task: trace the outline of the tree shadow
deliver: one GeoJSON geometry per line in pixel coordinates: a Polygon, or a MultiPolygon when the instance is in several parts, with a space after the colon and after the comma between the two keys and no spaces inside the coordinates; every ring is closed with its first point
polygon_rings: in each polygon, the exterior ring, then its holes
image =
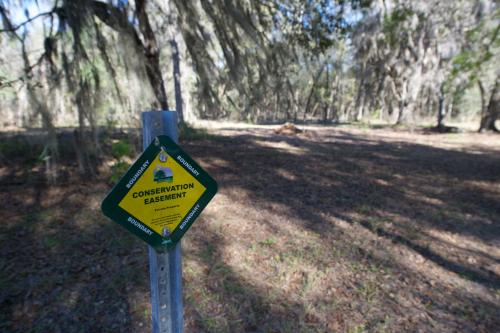
{"type": "MultiPolygon", "coordinates": [[[[187,146],[188,151],[201,160],[206,161],[207,168],[219,180],[221,188],[240,187],[256,198],[254,203],[264,207],[271,202],[286,206],[290,216],[299,216],[306,227],[318,233],[334,232],[332,225],[324,222],[324,215],[333,216],[351,223],[357,223],[380,236],[408,247],[448,270],[488,287],[500,288],[500,277],[493,271],[442,255],[427,247],[424,231],[434,229],[475,239],[494,248],[500,239],[500,226],[497,221],[500,214],[500,194],[494,190],[500,180],[498,169],[500,157],[492,151],[485,151],[480,154],[439,148],[407,142],[388,142],[332,131],[321,140],[273,135],[264,129],[256,136],[254,128],[251,133],[220,139],[210,144],[211,150],[202,148],[206,143],[192,143],[187,146]],[[215,158],[224,160],[224,167],[212,167],[210,161],[215,158]],[[373,219],[393,225],[389,228],[372,223],[373,219]],[[289,173],[289,177],[283,177],[283,171],[289,173]],[[397,217],[398,221],[391,221],[391,217],[397,217]]],[[[495,258],[493,264],[498,263],[500,258],[495,258]]]]}
{"type": "MultiPolygon", "coordinates": [[[[500,200],[498,190],[500,157],[486,150],[478,154],[444,149],[402,141],[385,141],[333,130],[318,136],[292,137],[274,135],[270,130],[238,131],[238,135],[188,142],[183,147],[218,180],[222,196],[232,189],[244,190],[249,205],[258,211],[272,210],[274,206],[284,207],[277,215],[296,229],[316,235],[323,240],[321,248],[336,250],[341,246],[349,247],[348,260],[353,264],[373,265],[393,270],[395,277],[410,276],[430,286],[424,290],[408,285],[409,292],[417,293],[432,321],[458,331],[488,331],[498,326],[500,305],[466,289],[450,288],[448,281],[436,281],[395,259],[373,251],[373,245],[353,243],[364,236],[349,234],[331,220],[338,219],[391,243],[419,254],[430,262],[468,281],[496,290],[500,287],[498,274],[488,269],[488,264],[498,264],[500,258],[486,250],[497,246],[500,235],[498,221],[500,200]],[[452,234],[485,246],[479,250],[431,236],[431,230],[452,234]],[[453,252],[462,251],[479,260],[479,264],[463,260],[453,252]],[[431,244],[439,244],[450,251],[440,252],[431,244]]],[[[0,210],[2,218],[0,250],[2,254],[0,308],[2,313],[0,330],[11,332],[39,331],[66,332],[80,331],[145,332],[150,330],[149,290],[146,246],[118,226],[101,217],[97,204],[92,209],[92,200],[99,201],[107,187],[89,183],[61,188],[19,186],[1,187],[0,199],[5,203],[0,210]]],[[[223,218],[205,213],[186,238],[185,265],[186,324],[188,331],[233,332],[346,331],[352,318],[341,318],[345,309],[337,307],[335,294],[316,295],[307,301],[284,291],[285,286],[270,287],[264,283],[257,283],[251,272],[236,269],[225,258],[231,240],[205,220],[223,218]],[[325,318],[318,318],[308,309],[311,304],[325,306],[325,318]]],[[[402,300],[394,299],[381,292],[387,308],[376,309],[382,314],[391,313],[402,317],[411,310],[402,300]]],[[[283,225],[272,221],[262,220],[272,234],[287,233],[283,225]]],[[[405,326],[405,331],[422,330],[421,320],[405,326]]],[[[350,294],[365,289],[361,278],[350,294]]],[[[333,263],[320,257],[315,263],[327,267],[333,263]]],[[[309,257],[303,257],[299,263],[306,265],[309,257]]],[[[338,287],[334,293],[347,292],[338,287]]]]}
{"type": "Polygon", "coordinates": [[[2,217],[0,250],[2,254],[0,280],[2,285],[0,297],[1,321],[0,331],[14,332],[120,332],[141,331],[141,318],[143,327],[149,330],[149,319],[142,314],[131,316],[132,309],[129,292],[132,286],[147,293],[149,289],[145,246],[105,219],[100,217],[100,213],[88,207],[89,202],[102,195],[102,187],[91,184],[79,184],[72,186],[49,187],[40,185],[33,189],[26,185],[13,188],[2,187],[0,197],[4,204],[0,212],[2,217]]]}
{"type": "Polygon", "coordinates": [[[225,239],[205,223],[200,222],[197,227],[197,232],[190,237],[188,250],[183,252],[184,260],[203,266],[202,273],[197,276],[197,281],[187,281],[185,285],[186,305],[187,331],[204,332],[281,332],[307,329],[309,323],[305,318],[307,312],[302,303],[291,301],[282,291],[257,285],[250,277],[237,272],[225,260],[225,248],[228,244],[225,239]],[[205,305],[210,302],[216,303],[217,307],[205,305]],[[201,290],[207,293],[201,296],[201,290]]]}

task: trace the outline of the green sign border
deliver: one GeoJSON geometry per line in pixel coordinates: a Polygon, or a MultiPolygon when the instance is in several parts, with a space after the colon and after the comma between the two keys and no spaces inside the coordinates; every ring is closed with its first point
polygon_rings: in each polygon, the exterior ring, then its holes
{"type": "Polygon", "coordinates": [[[172,140],[167,136],[161,135],[156,137],[148,147],[144,151],[126,173],[107,195],[102,202],[101,209],[106,216],[118,223],[156,249],[170,249],[180,240],[193,223],[217,192],[218,186],[215,180],[172,140]],[[150,161],[149,168],[153,160],[159,153],[162,146],[171,157],[175,159],[177,163],[202,184],[206,189],[202,195],[193,205],[169,237],[164,237],[158,234],[137,218],[120,207],[119,204],[124,197],[133,187],[128,190],[126,186],[128,182],[137,172],[148,159],[150,161]],[[184,165],[176,160],[178,156],[182,157],[185,161],[195,168],[200,173],[196,175],[184,165]],[[129,217],[134,219],[142,228],[136,226],[129,221],[129,217]],[[149,235],[141,229],[150,230],[153,234],[149,235]],[[180,227],[184,222],[186,224],[182,230],[180,227]],[[197,204],[199,208],[194,210],[197,204]],[[189,220],[185,222],[188,216],[189,220]]]}

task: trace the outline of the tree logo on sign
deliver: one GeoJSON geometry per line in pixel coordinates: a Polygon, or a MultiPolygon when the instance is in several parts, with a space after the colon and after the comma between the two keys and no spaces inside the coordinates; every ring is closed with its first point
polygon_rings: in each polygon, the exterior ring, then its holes
{"type": "Polygon", "coordinates": [[[154,181],[158,183],[165,182],[172,182],[173,180],[173,173],[171,169],[167,167],[165,167],[157,166],[154,171],[154,181]]]}

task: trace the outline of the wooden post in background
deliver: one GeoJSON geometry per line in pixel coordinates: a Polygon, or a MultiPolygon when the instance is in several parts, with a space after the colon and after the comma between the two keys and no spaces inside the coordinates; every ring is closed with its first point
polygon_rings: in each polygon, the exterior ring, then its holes
{"type": "MultiPolygon", "coordinates": [[[[159,252],[149,246],[149,253],[150,275],[153,333],[177,333],[183,331],[183,312],[182,289],[182,269],[181,242],[179,241],[175,247],[169,251],[159,252]]],[[[177,112],[173,111],[149,111],[142,113],[143,135],[143,148],[145,149],[154,139],[157,135],[168,135],[174,142],[178,143],[177,122],[177,112]]]]}

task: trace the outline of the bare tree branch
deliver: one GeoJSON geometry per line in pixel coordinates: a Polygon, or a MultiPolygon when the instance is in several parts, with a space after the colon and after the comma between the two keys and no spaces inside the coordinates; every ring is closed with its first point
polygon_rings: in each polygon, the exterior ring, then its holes
{"type": "Polygon", "coordinates": [[[52,9],[51,11],[43,12],[38,14],[19,24],[20,25],[13,26],[9,19],[9,21],[5,21],[5,19],[7,16],[7,14],[4,7],[0,5],[0,13],[4,19],[4,25],[6,23],[5,22],[9,22],[8,27],[4,29],[0,29],[0,32],[14,32],[16,31],[27,24],[35,20],[40,17],[50,15],[52,17],[57,10],[57,8],[52,9]]]}

